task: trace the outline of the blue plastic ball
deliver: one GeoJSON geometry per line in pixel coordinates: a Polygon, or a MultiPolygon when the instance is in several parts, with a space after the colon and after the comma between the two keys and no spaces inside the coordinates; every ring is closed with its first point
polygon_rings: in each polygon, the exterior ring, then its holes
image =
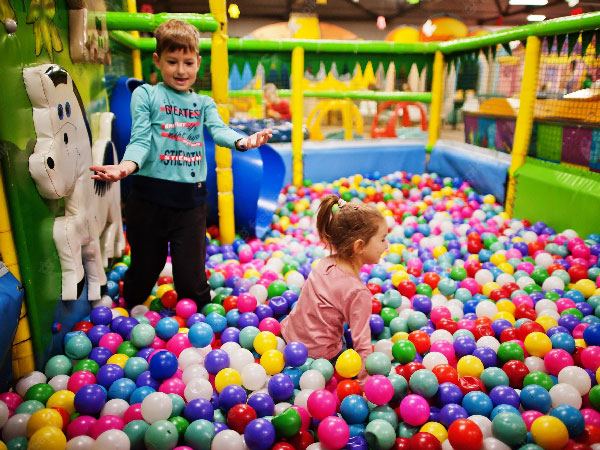
{"type": "Polygon", "coordinates": [[[366,421],[370,411],[367,403],[365,399],[358,395],[352,394],[345,397],[342,401],[340,407],[340,412],[344,420],[349,424],[360,424],[366,421]]]}

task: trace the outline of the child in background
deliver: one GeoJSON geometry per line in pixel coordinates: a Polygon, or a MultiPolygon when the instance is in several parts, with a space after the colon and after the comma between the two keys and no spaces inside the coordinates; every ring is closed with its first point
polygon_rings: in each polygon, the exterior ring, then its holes
{"type": "Polygon", "coordinates": [[[387,247],[386,238],[388,227],[383,215],[373,206],[362,204],[348,203],[334,195],[327,195],[322,201],[317,214],[317,229],[321,240],[334,254],[321,260],[313,269],[303,287],[297,304],[286,319],[281,322],[281,332],[286,342],[299,341],[307,347],[309,357],[334,360],[345,348],[342,338],[344,331],[344,323],[348,323],[352,336],[354,347],[363,361],[363,368],[358,376],[362,383],[368,378],[364,366],[364,360],[372,351],[369,321],[371,313],[372,295],[365,285],[359,278],[360,269],[365,264],[376,264],[387,247]]]}
{"type": "Polygon", "coordinates": [[[278,95],[276,86],[272,83],[267,83],[264,87],[263,91],[266,102],[266,117],[278,120],[291,120],[291,114],[289,104],[285,101],[280,99],[278,95]]]}
{"type": "Polygon", "coordinates": [[[205,180],[207,171],[203,129],[205,125],[217,145],[243,151],[263,145],[271,136],[271,130],[267,129],[245,138],[225,125],[218,113],[215,102],[209,97],[192,92],[200,63],[198,30],[186,22],[170,19],[155,30],[157,45],[153,59],[164,80],[156,85],[142,85],[135,90],[132,96],[131,107],[133,120],[131,138],[121,162],[117,165],[89,167],[94,172],[93,179],[108,181],[117,181],[135,172],[125,210],[128,240],[131,250],[131,263],[124,277],[123,295],[128,308],[144,302],[150,294],[166,261],[169,245],[172,261],[174,283],[179,298],[192,298],[200,307],[212,301],[205,271],[207,205],[205,180]]]}

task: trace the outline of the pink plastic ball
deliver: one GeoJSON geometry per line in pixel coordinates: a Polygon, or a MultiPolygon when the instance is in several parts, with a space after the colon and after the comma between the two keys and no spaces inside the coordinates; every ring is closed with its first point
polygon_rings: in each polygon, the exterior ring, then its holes
{"type": "Polygon", "coordinates": [[[597,411],[593,409],[589,408],[585,408],[580,410],[580,411],[583,416],[586,425],[590,425],[599,426],[600,428],[600,413],[597,411]]]}
{"type": "Polygon", "coordinates": [[[257,303],[257,299],[251,294],[247,293],[243,293],[238,296],[237,303],[237,308],[240,313],[252,312],[256,309],[257,303]]]}
{"type": "Polygon", "coordinates": [[[144,420],[142,415],[141,412],[141,403],[137,403],[132,405],[124,412],[123,416],[123,420],[125,424],[135,420],[144,420]]]}
{"type": "Polygon", "coordinates": [[[436,325],[438,321],[444,318],[446,318],[450,319],[451,317],[451,313],[449,309],[443,306],[438,306],[434,308],[433,308],[430,314],[431,321],[436,325]]]}
{"type": "Polygon", "coordinates": [[[407,261],[407,267],[410,268],[415,268],[421,270],[422,270],[423,264],[421,260],[417,258],[412,258],[407,261]]]}
{"type": "Polygon", "coordinates": [[[522,258],[522,254],[519,250],[515,248],[510,248],[512,249],[507,250],[505,256],[507,260],[515,258],[520,259],[522,258]]]}
{"type": "Polygon", "coordinates": [[[441,353],[446,357],[448,361],[454,360],[455,356],[455,351],[453,346],[450,342],[442,340],[438,340],[440,341],[433,342],[430,347],[430,352],[437,352],[441,353]]]}
{"type": "Polygon", "coordinates": [[[69,424],[67,428],[67,437],[69,440],[75,437],[84,435],[91,436],[91,430],[92,426],[96,423],[97,419],[91,416],[83,415],[85,416],[80,416],[72,420],[69,424]]]}
{"type": "Polygon", "coordinates": [[[268,331],[272,333],[277,337],[280,333],[281,329],[279,321],[276,319],[271,317],[267,317],[261,320],[258,327],[260,331],[268,331]]]}
{"type": "Polygon", "coordinates": [[[336,413],[336,399],[334,394],[324,389],[320,389],[311,393],[307,401],[307,408],[310,415],[319,420],[332,415],[336,413]]]}
{"type": "Polygon", "coordinates": [[[588,346],[582,350],[581,355],[581,361],[584,368],[591,370],[595,372],[600,366],[600,346],[588,346]]]}
{"type": "Polygon", "coordinates": [[[97,439],[102,433],[109,430],[116,429],[122,430],[125,425],[123,420],[121,417],[114,415],[106,415],[99,418],[92,426],[90,431],[90,435],[93,439],[97,439]]]}
{"type": "Polygon", "coordinates": [[[556,301],[557,310],[559,314],[563,312],[565,309],[574,308],[576,307],[575,303],[573,300],[566,298],[561,298],[556,301]]]}
{"type": "Polygon", "coordinates": [[[318,425],[318,434],[319,440],[326,448],[333,449],[340,449],[346,446],[350,436],[349,427],[343,419],[339,417],[327,417],[318,425]]]}
{"type": "Polygon", "coordinates": [[[403,421],[413,426],[419,426],[424,424],[429,419],[430,411],[430,407],[427,401],[423,397],[414,394],[410,394],[401,401],[400,407],[400,411],[403,421]]]}
{"type": "Polygon", "coordinates": [[[91,372],[87,371],[77,371],[71,375],[67,383],[67,389],[72,392],[75,393],[84,386],[96,383],[96,379],[95,375],[91,372]]]}
{"type": "Polygon", "coordinates": [[[17,393],[13,392],[6,392],[0,394],[0,401],[3,401],[7,406],[10,411],[14,411],[23,401],[23,400],[17,393]]]}
{"type": "Polygon", "coordinates": [[[558,374],[564,367],[575,365],[572,356],[566,351],[562,349],[551,349],[544,357],[544,364],[547,370],[550,375],[558,376],[558,374]]]}
{"type": "Polygon", "coordinates": [[[517,265],[517,270],[522,270],[530,274],[535,270],[535,266],[531,263],[527,261],[523,262],[522,262],[517,265]]]}
{"type": "Polygon", "coordinates": [[[179,396],[184,397],[184,393],[186,385],[181,379],[174,376],[174,377],[170,378],[166,380],[161,384],[159,388],[159,392],[162,392],[168,394],[172,394],[170,393],[181,395],[179,396]]]}
{"type": "Polygon", "coordinates": [[[98,346],[107,348],[114,354],[116,353],[119,346],[123,341],[123,338],[119,334],[111,332],[104,335],[101,338],[98,346]]]}
{"type": "Polygon", "coordinates": [[[468,319],[460,319],[457,323],[459,329],[465,329],[471,331],[471,332],[475,330],[475,325],[473,321],[468,319]]]}
{"type": "Polygon", "coordinates": [[[266,279],[272,282],[273,281],[277,280],[279,277],[277,273],[271,270],[267,270],[262,274],[261,278],[266,279]]]}
{"type": "Polygon", "coordinates": [[[590,250],[588,246],[584,244],[577,244],[579,245],[575,245],[571,251],[571,254],[576,258],[585,258],[587,259],[590,255],[590,250]]]}
{"type": "Polygon", "coordinates": [[[293,408],[299,413],[301,420],[301,431],[306,431],[309,429],[311,422],[310,416],[308,412],[304,407],[295,405],[291,407],[293,408]]]}
{"type": "Polygon", "coordinates": [[[150,345],[151,348],[158,349],[163,349],[166,347],[166,343],[164,340],[157,336],[155,336],[152,343],[150,345]]]}
{"type": "Polygon", "coordinates": [[[527,429],[527,431],[530,431],[531,426],[534,421],[539,417],[544,416],[541,412],[533,410],[528,410],[530,411],[524,411],[522,414],[522,418],[526,425],[527,429]]]}
{"type": "Polygon", "coordinates": [[[186,333],[176,333],[173,337],[169,339],[166,345],[166,349],[172,352],[178,357],[183,350],[192,346],[190,342],[186,333]]]}
{"type": "Polygon", "coordinates": [[[469,292],[473,295],[477,294],[479,286],[476,280],[472,278],[466,278],[460,282],[460,287],[469,290],[469,292]]]}
{"type": "Polygon", "coordinates": [[[186,319],[197,312],[197,306],[195,302],[190,299],[182,299],[177,302],[175,309],[177,315],[183,319],[186,319]]]}
{"type": "Polygon", "coordinates": [[[336,377],[331,377],[329,381],[326,384],[325,389],[333,393],[337,393],[337,391],[338,381],[336,377]]]}
{"type": "Polygon", "coordinates": [[[572,335],[574,339],[582,339],[584,330],[591,324],[587,323],[581,323],[576,326],[575,327],[572,332],[572,335]]]}
{"type": "Polygon", "coordinates": [[[144,315],[149,321],[151,326],[155,327],[158,322],[161,318],[160,314],[158,312],[154,311],[149,311],[144,314],[144,315]]]}
{"type": "Polygon", "coordinates": [[[393,396],[394,390],[392,383],[388,378],[382,375],[373,375],[364,383],[364,393],[369,401],[377,405],[383,405],[389,402],[393,396]]]}
{"type": "Polygon", "coordinates": [[[513,304],[517,307],[523,304],[524,304],[532,308],[534,307],[534,305],[533,301],[528,295],[524,294],[519,294],[521,295],[516,295],[512,300],[513,304]]]}

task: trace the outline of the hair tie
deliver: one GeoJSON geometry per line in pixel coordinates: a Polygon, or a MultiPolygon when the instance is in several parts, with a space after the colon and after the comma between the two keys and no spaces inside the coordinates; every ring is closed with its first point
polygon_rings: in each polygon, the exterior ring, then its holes
{"type": "Polygon", "coordinates": [[[340,198],[339,198],[337,203],[340,208],[341,208],[347,204],[347,203],[344,199],[340,198]]]}

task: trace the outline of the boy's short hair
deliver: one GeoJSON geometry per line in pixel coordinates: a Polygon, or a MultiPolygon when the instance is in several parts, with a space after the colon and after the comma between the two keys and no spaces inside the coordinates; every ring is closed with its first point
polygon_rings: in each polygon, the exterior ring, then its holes
{"type": "Polygon", "coordinates": [[[159,25],[153,33],[157,41],[156,49],[156,53],[160,56],[162,52],[167,51],[188,50],[199,54],[199,43],[200,33],[196,28],[187,22],[176,19],[171,19],[159,25]]]}
{"type": "Polygon", "coordinates": [[[276,94],[277,89],[276,85],[272,83],[268,83],[264,85],[263,90],[265,92],[275,92],[276,94]]]}

